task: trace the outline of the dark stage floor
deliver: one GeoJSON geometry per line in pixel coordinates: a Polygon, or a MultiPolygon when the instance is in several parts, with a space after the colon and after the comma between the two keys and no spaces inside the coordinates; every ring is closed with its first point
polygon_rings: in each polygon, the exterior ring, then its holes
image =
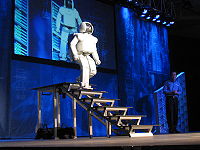
{"type": "Polygon", "coordinates": [[[115,147],[115,149],[135,149],[133,148],[140,149],[140,150],[145,148],[148,149],[152,149],[152,148],[157,150],[156,147],[160,149],[173,150],[169,148],[173,146],[173,149],[178,149],[181,145],[182,149],[191,149],[200,150],[200,133],[183,133],[185,134],[179,133],[181,134],[169,134],[155,135],[152,137],[144,137],[130,138],[126,136],[114,136],[110,138],[102,137],[95,137],[91,139],[90,139],[86,137],[81,137],[76,139],[54,140],[32,140],[34,139],[26,140],[23,139],[19,140],[0,140],[0,148],[4,149],[17,147],[20,148],[32,148],[36,147],[51,148],[75,147],[83,148],[88,147],[99,147],[96,149],[103,148],[108,148],[115,147]]]}

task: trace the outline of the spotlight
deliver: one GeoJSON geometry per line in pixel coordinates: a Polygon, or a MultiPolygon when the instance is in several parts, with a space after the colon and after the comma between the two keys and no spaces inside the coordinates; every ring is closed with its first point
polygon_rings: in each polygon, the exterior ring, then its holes
{"type": "Polygon", "coordinates": [[[162,21],[160,20],[155,21],[158,23],[159,23],[162,21]]]}
{"type": "Polygon", "coordinates": [[[134,10],[136,15],[143,20],[150,21],[152,21],[156,23],[159,23],[168,27],[173,25],[175,22],[173,16],[172,18],[172,14],[167,14],[166,11],[163,11],[158,8],[154,8],[150,6],[145,3],[140,2],[140,0],[115,0],[117,1],[122,5],[125,7],[130,8],[134,10]]]}
{"type": "Polygon", "coordinates": [[[145,17],[148,12],[148,10],[146,9],[144,9],[141,14],[140,17],[145,17]]]}
{"type": "Polygon", "coordinates": [[[159,21],[161,17],[161,12],[157,11],[159,10],[153,9],[152,14],[152,19],[153,17],[152,21],[156,22],[154,21],[158,22],[159,22],[159,21]]]}
{"type": "Polygon", "coordinates": [[[146,19],[149,20],[152,18],[149,16],[147,16],[146,19]]]}
{"type": "Polygon", "coordinates": [[[146,9],[144,9],[142,13],[143,14],[147,14],[148,10],[146,9]]]}
{"type": "Polygon", "coordinates": [[[154,17],[156,19],[160,18],[160,15],[159,14],[154,17]]]}

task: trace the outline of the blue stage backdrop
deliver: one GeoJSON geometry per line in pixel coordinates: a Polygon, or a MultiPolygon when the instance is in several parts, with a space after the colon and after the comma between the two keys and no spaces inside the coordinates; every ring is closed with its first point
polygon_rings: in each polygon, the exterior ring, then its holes
{"type": "MultiPolygon", "coordinates": [[[[92,83],[97,85],[97,90],[105,90],[109,92],[105,97],[112,98],[121,98],[120,105],[134,107],[127,113],[132,114],[142,114],[148,117],[141,123],[148,124],[155,124],[155,106],[153,98],[153,91],[162,85],[163,81],[167,80],[169,73],[169,62],[167,29],[162,26],[157,25],[153,23],[143,21],[135,17],[134,11],[118,6],[116,8],[116,31],[117,39],[116,43],[117,47],[117,64],[118,74],[99,73],[92,79],[92,83]]],[[[0,92],[1,99],[0,110],[1,114],[0,121],[0,137],[21,138],[29,138],[34,137],[34,132],[37,119],[37,100],[36,91],[31,90],[31,88],[53,84],[64,82],[74,82],[77,75],[79,75],[79,70],[69,68],[65,68],[42,64],[15,60],[11,60],[11,73],[9,74],[9,66],[0,65],[0,71],[5,71],[5,75],[1,72],[2,77],[0,87],[0,92]],[[2,92],[10,93],[10,97],[2,97],[8,95],[2,92]],[[9,83],[9,75],[11,78],[9,83]],[[11,87],[6,87],[8,85],[11,87]]],[[[53,49],[49,43],[50,39],[43,38],[51,38],[50,32],[52,24],[48,20],[51,15],[50,9],[53,4],[48,1],[30,0],[29,9],[37,8],[30,14],[22,13],[29,16],[30,25],[28,34],[29,48],[33,48],[46,55],[44,51],[49,46],[53,49]],[[48,6],[47,9],[43,9],[43,5],[48,6]],[[41,45],[47,41],[47,46],[41,45]]],[[[95,35],[100,39],[99,43],[99,47],[109,44],[114,45],[109,28],[106,28],[105,22],[108,21],[107,24],[113,24],[114,18],[110,20],[102,19],[96,16],[100,15],[99,11],[106,12],[107,15],[112,15],[112,7],[93,0],[87,0],[88,3],[83,4],[85,12],[80,12],[84,9],[78,9],[82,6],[75,2],[75,6],[80,13],[82,20],[87,21],[91,21],[96,27],[95,35]],[[97,6],[103,9],[96,9],[97,6]],[[101,24],[102,20],[105,23],[101,24]],[[102,31],[105,34],[101,35],[102,31]],[[90,15],[84,15],[88,13],[90,15]]],[[[13,51],[12,46],[12,38],[6,35],[11,35],[12,23],[7,20],[12,20],[12,14],[8,13],[11,9],[11,0],[6,2],[1,0],[0,4],[8,7],[0,7],[1,12],[7,12],[4,16],[0,12],[0,19],[8,24],[7,29],[0,32],[9,39],[0,38],[1,48],[5,51],[5,55],[0,57],[0,61],[6,62],[10,63],[9,56],[9,52],[13,51]]],[[[50,128],[53,122],[52,115],[52,97],[47,95],[43,97],[42,109],[44,110],[43,117],[43,123],[47,123],[50,128]]],[[[62,115],[61,119],[64,126],[72,126],[71,100],[67,99],[61,99],[62,106],[61,111],[62,115]]],[[[84,110],[78,107],[78,116],[80,117],[78,121],[78,136],[87,136],[87,116],[84,110]]],[[[101,53],[100,51],[100,57],[103,62],[110,62],[107,68],[115,69],[115,52],[109,49],[101,53]]],[[[104,127],[98,121],[94,120],[94,132],[95,136],[104,136],[106,132],[104,127]]],[[[55,0],[51,0],[60,5],[64,4],[55,0]]],[[[19,45],[15,45],[15,48],[23,49],[19,45]]],[[[25,0],[21,0],[22,4],[27,4],[25,0]]],[[[18,22],[16,25],[21,25],[25,28],[27,28],[18,22]]],[[[77,0],[77,2],[83,3],[82,0],[77,0]]],[[[23,39],[25,45],[27,40],[23,39]]],[[[20,26],[17,27],[21,31],[20,26]]],[[[3,29],[6,28],[4,24],[3,29]]],[[[27,9],[25,8],[23,12],[27,9]]],[[[106,18],[107,16],[102,17],[106,18]]]]}
{"type": "Polygon", "coordinates": [[[123,7],[117,6],[116,9],[117,38],[118,60],[119,96],[121,100],[122,98],[121,105],[134,107],[128,112],[131,114],[138,114],[147,115],[147,116],[142,123],[147,124],[156,124],[155,111],[156,107],[154,103],[153,92],[157,87],[161,86],[163,81],[166,80],[170,71],[170,67],[168,45],[168,37],[167,30],[165,27],[157,25],[154,23],[143,21],[137,18],[132,10],[123,7]]]}

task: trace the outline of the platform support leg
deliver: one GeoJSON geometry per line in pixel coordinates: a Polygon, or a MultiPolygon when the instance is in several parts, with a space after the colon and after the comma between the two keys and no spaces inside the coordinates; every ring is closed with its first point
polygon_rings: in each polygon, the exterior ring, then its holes
{"type": "MultiPolygon", "coordinates": [[[[107,136],[109,139],[111,135],[111,131],[112,129],[111,130],[112,127],[110,122],[106,120],[106,128],[107,136]]],[[[107,116],[108,116],[108,111],[105,110],[104,115],[107,116]]]]}
{"type": "Polygon", "coordinates": [[[54,138],[57,139],[58,139],[57,133],[58,123],[58,114],[57,110],[58,106],[57,96],[56,89],[54,89],[53,92],[53,102],[54,116],[54,138]]]}
{"type": "Polygon", "coordinates": [[[93,133],[92,120],[92,112],[90,110],[88,113],[88,123],[89,137],[92,138],[93,137],[93,133]]]}
{"type": "Polygon", "coordinates": [[[72,102],[73,107],[72,105],[73,110],[72,108],[73,112],[73,119],[74,133],[74,138],[77,138],[77,122],[76,109],[76,102],[77,104],[75,97],[72,102]]]}
{"type": "Polygon", "coordinates": [[[57,116],[58,120],[57,123],[58,127],[62,127],[59,125],[61,125],[61,121],[60,108],[60,96],[58,92],[56,93],[57,99],[57,116]]]}
{"type": "Polygon", "coordinates": [[[38,120],[36,130],[36,133],[38,129],[41,128],[42,124],[41,115],[41,92],[39,89],[37,92],[37,98],[38,102],[37,106],[38,112],[38,120]]]}

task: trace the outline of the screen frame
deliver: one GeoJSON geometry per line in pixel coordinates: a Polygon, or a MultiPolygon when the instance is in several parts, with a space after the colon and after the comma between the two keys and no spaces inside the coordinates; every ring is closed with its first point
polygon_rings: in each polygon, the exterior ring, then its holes
{"type": "MultiPolygon", "coordinates": [[[[51,65],[61,67],[67,68],[80,69],[80,68],[79,64],[72,62],[68,62],[56,60],[54,60],[42,58],[30,56],[26,56],[17,54],[16,55],[14,51],[15,45],[14,47],[15,35],[14,37],[15,32],[14,28],[15,24],[15,8],[16,8],[15,4],[15,0],[13,2],[13,11],[12,9],[13,15],[13,21],[12,40],[13,44],[12,49],[12,54],[11,58],[12,60],[16,60],[28,62],[35,63],[51,65]]],[[[98,67],[97,65],[97,71],[100,72],[106,73],[117,74],[118,70],[117,55],[116,32],[116,22],[115,3],[107,1],[101,0],[95,0],[97,1],[113,7],[114,21],[114,43],[115,59],[114,57],[115,63],[115,69],[113,69],[102,67],[98,67]]]]}

